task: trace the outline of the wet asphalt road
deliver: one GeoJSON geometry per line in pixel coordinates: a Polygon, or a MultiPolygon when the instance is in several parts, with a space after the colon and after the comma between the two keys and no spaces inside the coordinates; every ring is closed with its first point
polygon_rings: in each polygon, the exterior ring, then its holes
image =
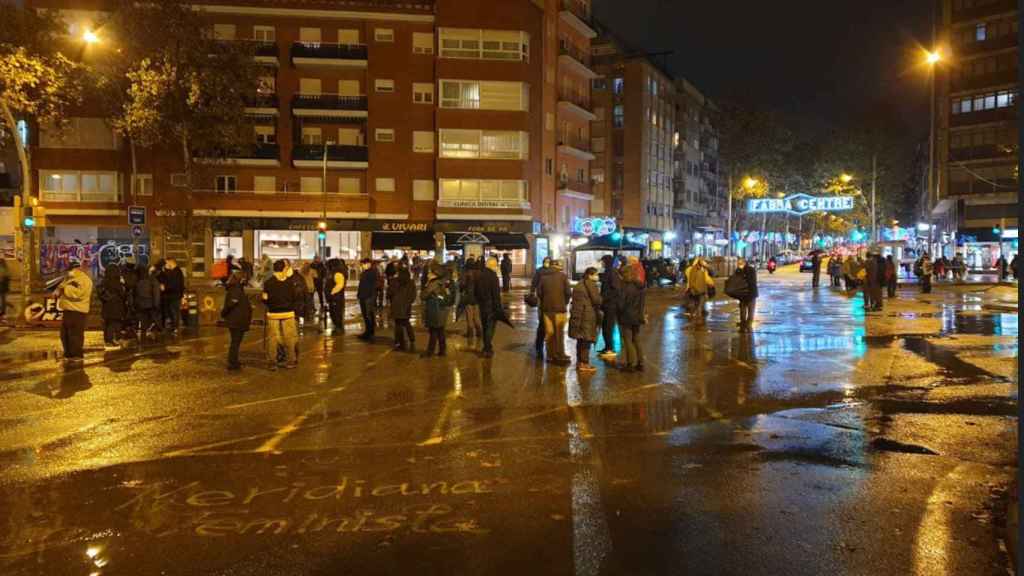
{"type": "Polygon", "coordinates": [[[310,332],[303,340],[300,369],[272,373],[263,369],[256,328],[243,351],[244,372],[228,375],[223,368],[224,334],[212,329],[195,337],[104,354],[90,333],[86,368],[64,372],[52,357],[55,333],[0,334],[0,573],[7,575],[578,574],[865,574],[1006,574],[1001,527],[1006,488],[1017,472],[1015,359],[1018,349],[1017,315],[984,310],[991,290],[940,290],[925,298],[908,288],[884,313],[864,314],[860,298],[808,287],[808,277],[788,271],[763,279],[754,334],[737,334],[735,304],[714,302],[708,330],[693,330],[681,315],[678,294],[668,287],[650,292],[651,323],[645,328],[646,373],[623,373],[602,364],[593,376],[537,362],[531,354],[535,316],[515,293],[510,299],[518,328],[498,327],[497,356],[484,361],[453,327],[447,359],[428,359],[390,350],[390,329],[380,330],[375,344],[310,332]]]}

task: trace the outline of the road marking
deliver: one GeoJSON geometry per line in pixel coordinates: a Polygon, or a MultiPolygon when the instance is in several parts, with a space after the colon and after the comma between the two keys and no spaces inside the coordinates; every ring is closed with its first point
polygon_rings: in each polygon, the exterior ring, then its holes
{"type": "Polygon", "coordinates": [[[345,386],[340,386],[324,392],[315,391],[255,401],[224,406],[223,409],[228,410],[232,410],[254,406],[266,404],[319,395],[329,395],[344,390],[345,386]]]}
{"type": "Polygon", "coordinates": [[[312,408],[311,408],[278,430],[274,435],[258,448],[254,451],[258,453],[263,452],[271,452],[275,450],[280,443],[292,433],[300,429],[302,424],[308,418],[312,408]]]}

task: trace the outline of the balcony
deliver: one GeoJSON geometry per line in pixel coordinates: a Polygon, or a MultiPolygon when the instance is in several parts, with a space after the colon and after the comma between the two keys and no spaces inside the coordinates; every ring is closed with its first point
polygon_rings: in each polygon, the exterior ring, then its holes
{"type": "Polygon", "coordinates": [[[559,15],[560,19],[566,24],[574,29],[580,34],[589,39],[595,38],[597,33],[593,26],[593,22],[589,5],[578,0],[562,0],[559,15]]]}
{"type": "Polygon", "coordinates": [[[985,4],[953,11],[951,18],[951,22],[959,22],[981,18],[996,14],[1012,12],[1017,9],[1017,0],[997,0],[985,4]]]}
{"type": "Polygon", "coordinates": [[[1016,146],[989,144],[985,145],[954,149],[950,150],[950,160],[955,161],[998,160],[1016,157],[1016,146]]]}
{"type": "Polygon", "coordinates": [[[210,164],[226,164],[236,166],[275,167],[280,166],[280,154],[279,145],[275,143],[253,143],[249,149],[201,154],[194,160],[199,163],[210,164]]]}
{"type": "Polygon", "coordinates": [[[1015,67],[1014,69],[1007,69],[984,75],[954,78],[952,85],[953,91],[971,90],[1013,84],[1017,83],[1018,79],[1018,71],[1015,67]]]}
{"type": "Polygon", "coordinates": [[[596,156],[591,152],[589,142],[575,137],[564,138],[559,138],[558,145],[558,152],[569,155],[582,160],[591,161],[595,160],[596,156]]]}
{"type": "Polygon", "coordinates": [[[953,114],[950,117],[950,125],[954,127],[991,123],[1017,121],[1017,110],[1016,106],[1006,107],[965,113],[953,114]]]}
{"type": "Polygon", "coordinates": [[[561,42],[559,48],[559,64],[573,71],[583,77],[590,80],[600,76],[590,68],[591,62],[590,54],[571,44],[566,42],[561,42]]]}
{"type": "Polygon", "coordinates": [[[276,66],[279,64],[278,53],[278,48],[276,42],[272,41],[249,39],[224,39],[216,41],[216,45],[227,51],[233,49],[245,49],[252,52],[256,61],[262,64],[276,66]]]}
{"type": "Polygon", "coordinates": [[[961,56],[967,56],[1015,47],[1018,43],[1018,39],[1016,34],[1008,34],[977,42],[968,42],[957,47],[961,56]]]}
{"type": "Polygon", "coordinates": [[[291,59],[294,66],[316,66],[338,68],[367,68],[367,45],[355,44],[340,44],[316,42],[294,42],[291,48],[291,59]]]}
{"type": "MultiPolygon", "coordinates": [[[[327,145],[327,167],[335,169],[368,169],[368,150],[367,146],[349,145],[327,145]]],[[[292,156],[293,166],[297,168],[323,168],[325,145],[316,144],[314,145],[298,144],[293,147],[292,156]]]]}
{"type": "Polygon", "coordinates": [[[292,114],[297,117],[320,117],[366,119],[368,115],[368,101],[366,96],[348,96],[333,94],[298,94],[293,97],[291,104],[292,114]]]}
{"type": "Polygon", "coordinates": [[[1015,193],[1019,188],[1020,184],[1017,179],[1007,178],[1001,178],[993,180],[981,180],[973,178],[965,182],[950,182],[948,190],[942,197],[955,197],[1000,194],[1015,193]]]}
{"type": "Polygon", "coordinates": [[[580,182],[564,178],[559,179],[558,189],[559,195],[569,198],[590,201],[594,199],[593,193],[590,184],[586,182],[580,182]]]}
{"type": "Polygon", "coordinates": [[[245,110],[246,114],[265,116],[277,116],[279,113],[279,100],[277,94],[267,93],[257,93],[257,94],[246,97],[246,105],[245,110]]]}
{"type": "Polygon", "coordinates": [[[574,115],[578,118],[588,122],[597,120],[597,116],[591,112],[589,100],[585,96],[566,90],[560,90],[558,104],[559,112],[574,115]]]}

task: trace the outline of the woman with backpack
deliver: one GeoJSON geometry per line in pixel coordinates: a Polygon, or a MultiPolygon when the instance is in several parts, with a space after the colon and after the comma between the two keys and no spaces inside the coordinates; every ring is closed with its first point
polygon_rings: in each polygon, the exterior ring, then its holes
{"type": "Polygon", "coordinates": [[[593,372],[597,370],[589,361],[591,347],[597,340],[598,330],[602,300],[597,284],[598,273],[596,268],[590,267],[585,271],[583,279],[573,289],[570,309],[569,336],[577,340],[577,370],[581,372],[593,372]]]}
{"type": "Polygon", "coordinates": [[[244,272],[235,269],[228,278],[226,284],[226,293],[223,307],[221,311],[221,316],[230,332],[230,343],[228,352],[227,367],[229,371],[241,370],[242,366],[239,359],[239,350],[246,331],[250,328],[252,313],[252,307],[244,289],[246,278],[244,272]]]}
{"type": "Polygon", "coordinates": [[[103,323],[104,341],[104,350],[115,350],[119,348],[119,335],[126,311],[126,293],[119,265],[111,264],[106,268],[100,288],[99,296],[101,301],[101,315],[103,323]]]}

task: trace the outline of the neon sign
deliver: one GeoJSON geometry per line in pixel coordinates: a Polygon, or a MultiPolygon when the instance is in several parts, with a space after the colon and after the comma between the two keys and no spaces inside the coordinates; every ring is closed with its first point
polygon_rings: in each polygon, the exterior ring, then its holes
{"type": "Polygon", "coordinates": [[[828,211],[846,211],[854,208],[854,198],[849,196],[815,197],[803,193],[777,199],[761,198],[748,200],[747,209],[749,213],[788,213],[796,215],[801,215],[813,212],[828,211]]]}
{"type": "Polygon", "coordinates": [[[611,217],[588,217],[590,218],[577,217],[574,222],[574,233],[587,237],[594,236],[603,236],[615,233],[618,227],[616,219],[611,217]]]}

